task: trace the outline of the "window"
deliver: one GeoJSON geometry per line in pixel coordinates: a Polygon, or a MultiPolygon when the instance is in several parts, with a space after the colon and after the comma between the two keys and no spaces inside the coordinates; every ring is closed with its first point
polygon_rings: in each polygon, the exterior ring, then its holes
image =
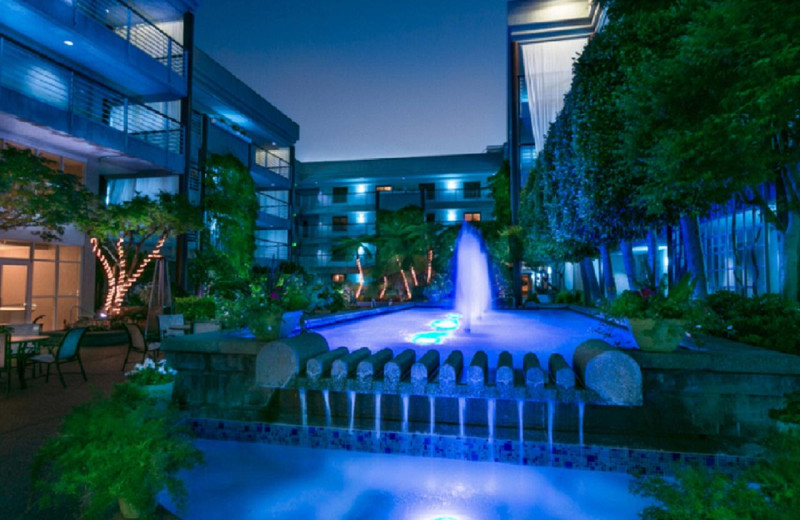
{"type": "Polygon", "coordinates": [[[347,203],[348,187],[333,187],[333,203],[347,203]]]}
{"type": "Polygon", "coordinates": [[[345,275],[340,273],[337,273],[332,275],[332,281],[335,283],[340,283],[345,281],[345,275]]]}
{"type": "Polygon", "coordinates": [[[480,198],[481,190],[480,181],[474,182],[464,182],[464,198],[480,198]]]}
{"type": "Polygon", "coordinates": [[[377,192],[391,192],[393,188],[392,187],[392,186],[385,185],[383,186],[377,186],[376,189],[377,192]]]}
{"type": "Polygon", "coordinates": [[[435,221],[435,213],[426,213],[425,217],[425,221],[428,223],[434,223],[435,221]]]}
{"type": "Polygon", "coordinates": [[[333,232],[344,232],[347,230],[348,220],[348,216],[333,216],[333,232]]]}
{"type": "Polygon", "coordinates": [[[419,188],[422,193],[425,200],[431,200],[435,199],[435,183],[419,183],[419,188]]]}
{"type": "Polygon", "coordinates": [[[469,222],[479,222],[481,219],[481,213],[479,212],[465,212],[464,215],[464,220],[468,221],[469,222]]]}

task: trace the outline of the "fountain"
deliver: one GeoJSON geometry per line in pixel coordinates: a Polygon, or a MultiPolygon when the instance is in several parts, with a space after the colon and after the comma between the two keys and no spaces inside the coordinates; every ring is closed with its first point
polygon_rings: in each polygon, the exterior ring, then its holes
{"type": "Polygon", "coordinates": [[[326,426],[331,426],[332,421],[332,417],[330,403],[330,393],[328,389],[322,390],[325,408],[326,426]]]}
{"type": "Polygon", "coordinates": [[[307,408],[306,393],[306,389],[299,389],[299,396],[301,408],[302,420],[302,426],[307,427],[307,408]]]}
{"type": "Polygon", "coordinates": [[[355,391],[348,392],[349,410],[349,432],[353,433],[354,427],[355,417],[355,413],[356,397],[357,395],[355,391]]]}
{"type": "Polygon", "coordinates": [[[468,222],[464,221],[456,243],[455,309],[460,314],[466,332],[470,332],[472,327],[476,320],[481,318],[491,307],[491,290],[489,264],[482,238],[478,230],[471,226],[468,222]]]}

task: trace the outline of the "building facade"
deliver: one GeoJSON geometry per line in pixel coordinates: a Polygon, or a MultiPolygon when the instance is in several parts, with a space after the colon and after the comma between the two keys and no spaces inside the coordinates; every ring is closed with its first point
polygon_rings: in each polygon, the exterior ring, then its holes
{"type": "MultiPolygon", "coordinates": [[[[356,269],[352,259],[338,256],[334,250],[337,243],[343,239],[374,235],[376,231],[376,218],[379,210],[398,210],[408,206],[420,207],[426,221],[449,225],[458,225],[463,220],[474,221],[491,220],[494,203],[489,190],[488,178],[498,172],[504,157],[503,147],[490,147],[484,153],[456,155],[358,160],[298,163],[297,172],[295,234],[297,238],[297,261],[308,271],[330,280],[341,281],[348,277],[355,283],[356,269]]],[[[371,260],[367,256],[364,260],[366,267],[371,260]]]]}
{"type": "MultiPolygon", "coordinates": [[[[105,196],[109,203],[125,201],[139,193],[149,195],[161,191],[186,193],[199,204],[202,189],[199,172],[208,153],[233,154],[249,167],[258,186],[262,209],[258,221],[262,260],[288,255],[293,148],[299,134],[297,125],[193,45],[195,0],[138,1],[102,0],[9,0],[0,11],[0,140],[3,146],[27,148],[55,163],[55,167],[83,179],[88,189],[105,196]]],[[[59,328],[95,311],[95,261],[85,235],[70,227],[58,242],[44,243],[25,228],[0,233],[0,323],[29,322],[40,315],[45,330],[59,328]]],[[[170,241],[163,252],[183,267],[192,247],[191,240],[170,241]]],[[[175,272],[180,283],[184,282],[182,267],[175,272]]]]}

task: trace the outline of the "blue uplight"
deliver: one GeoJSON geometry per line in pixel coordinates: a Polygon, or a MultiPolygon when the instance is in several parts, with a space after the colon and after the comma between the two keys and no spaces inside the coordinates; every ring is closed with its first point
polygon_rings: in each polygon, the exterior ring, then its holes
{"type": "Polygon", "coordinates": [[[448,332],[441,332],[434,331],[428,332],[419,333],[413,336],[411,340],[414,343],[418,345],[434,345],[439,344],[448,336],[448,332]]]}
{"type": "Polygon", "coordinates": [[[443,319],[435,320],[429,324],[434,329],[438,331],[449,331],[456,330],[459,326],[459,322],[455,319],[450,318],[448,319],[443,319]]]}

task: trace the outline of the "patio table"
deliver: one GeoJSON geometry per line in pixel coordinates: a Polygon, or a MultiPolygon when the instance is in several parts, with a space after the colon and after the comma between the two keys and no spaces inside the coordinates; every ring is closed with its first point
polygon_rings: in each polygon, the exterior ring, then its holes
{"type": "Polygon", "coordinates": [[[25,370],[26,362],[28,357],[37,353],[39,345],[42,341],[49,340],[51,336],[45,335],[11,335],[9,342],[11,347],[12,353],[16,356],[17,360],[18,377],[20,382],[20,389],[26,389],[25,374],[25,370]],[[14,351],[14,345],[18,345],[15,353],[14,351]]]}

